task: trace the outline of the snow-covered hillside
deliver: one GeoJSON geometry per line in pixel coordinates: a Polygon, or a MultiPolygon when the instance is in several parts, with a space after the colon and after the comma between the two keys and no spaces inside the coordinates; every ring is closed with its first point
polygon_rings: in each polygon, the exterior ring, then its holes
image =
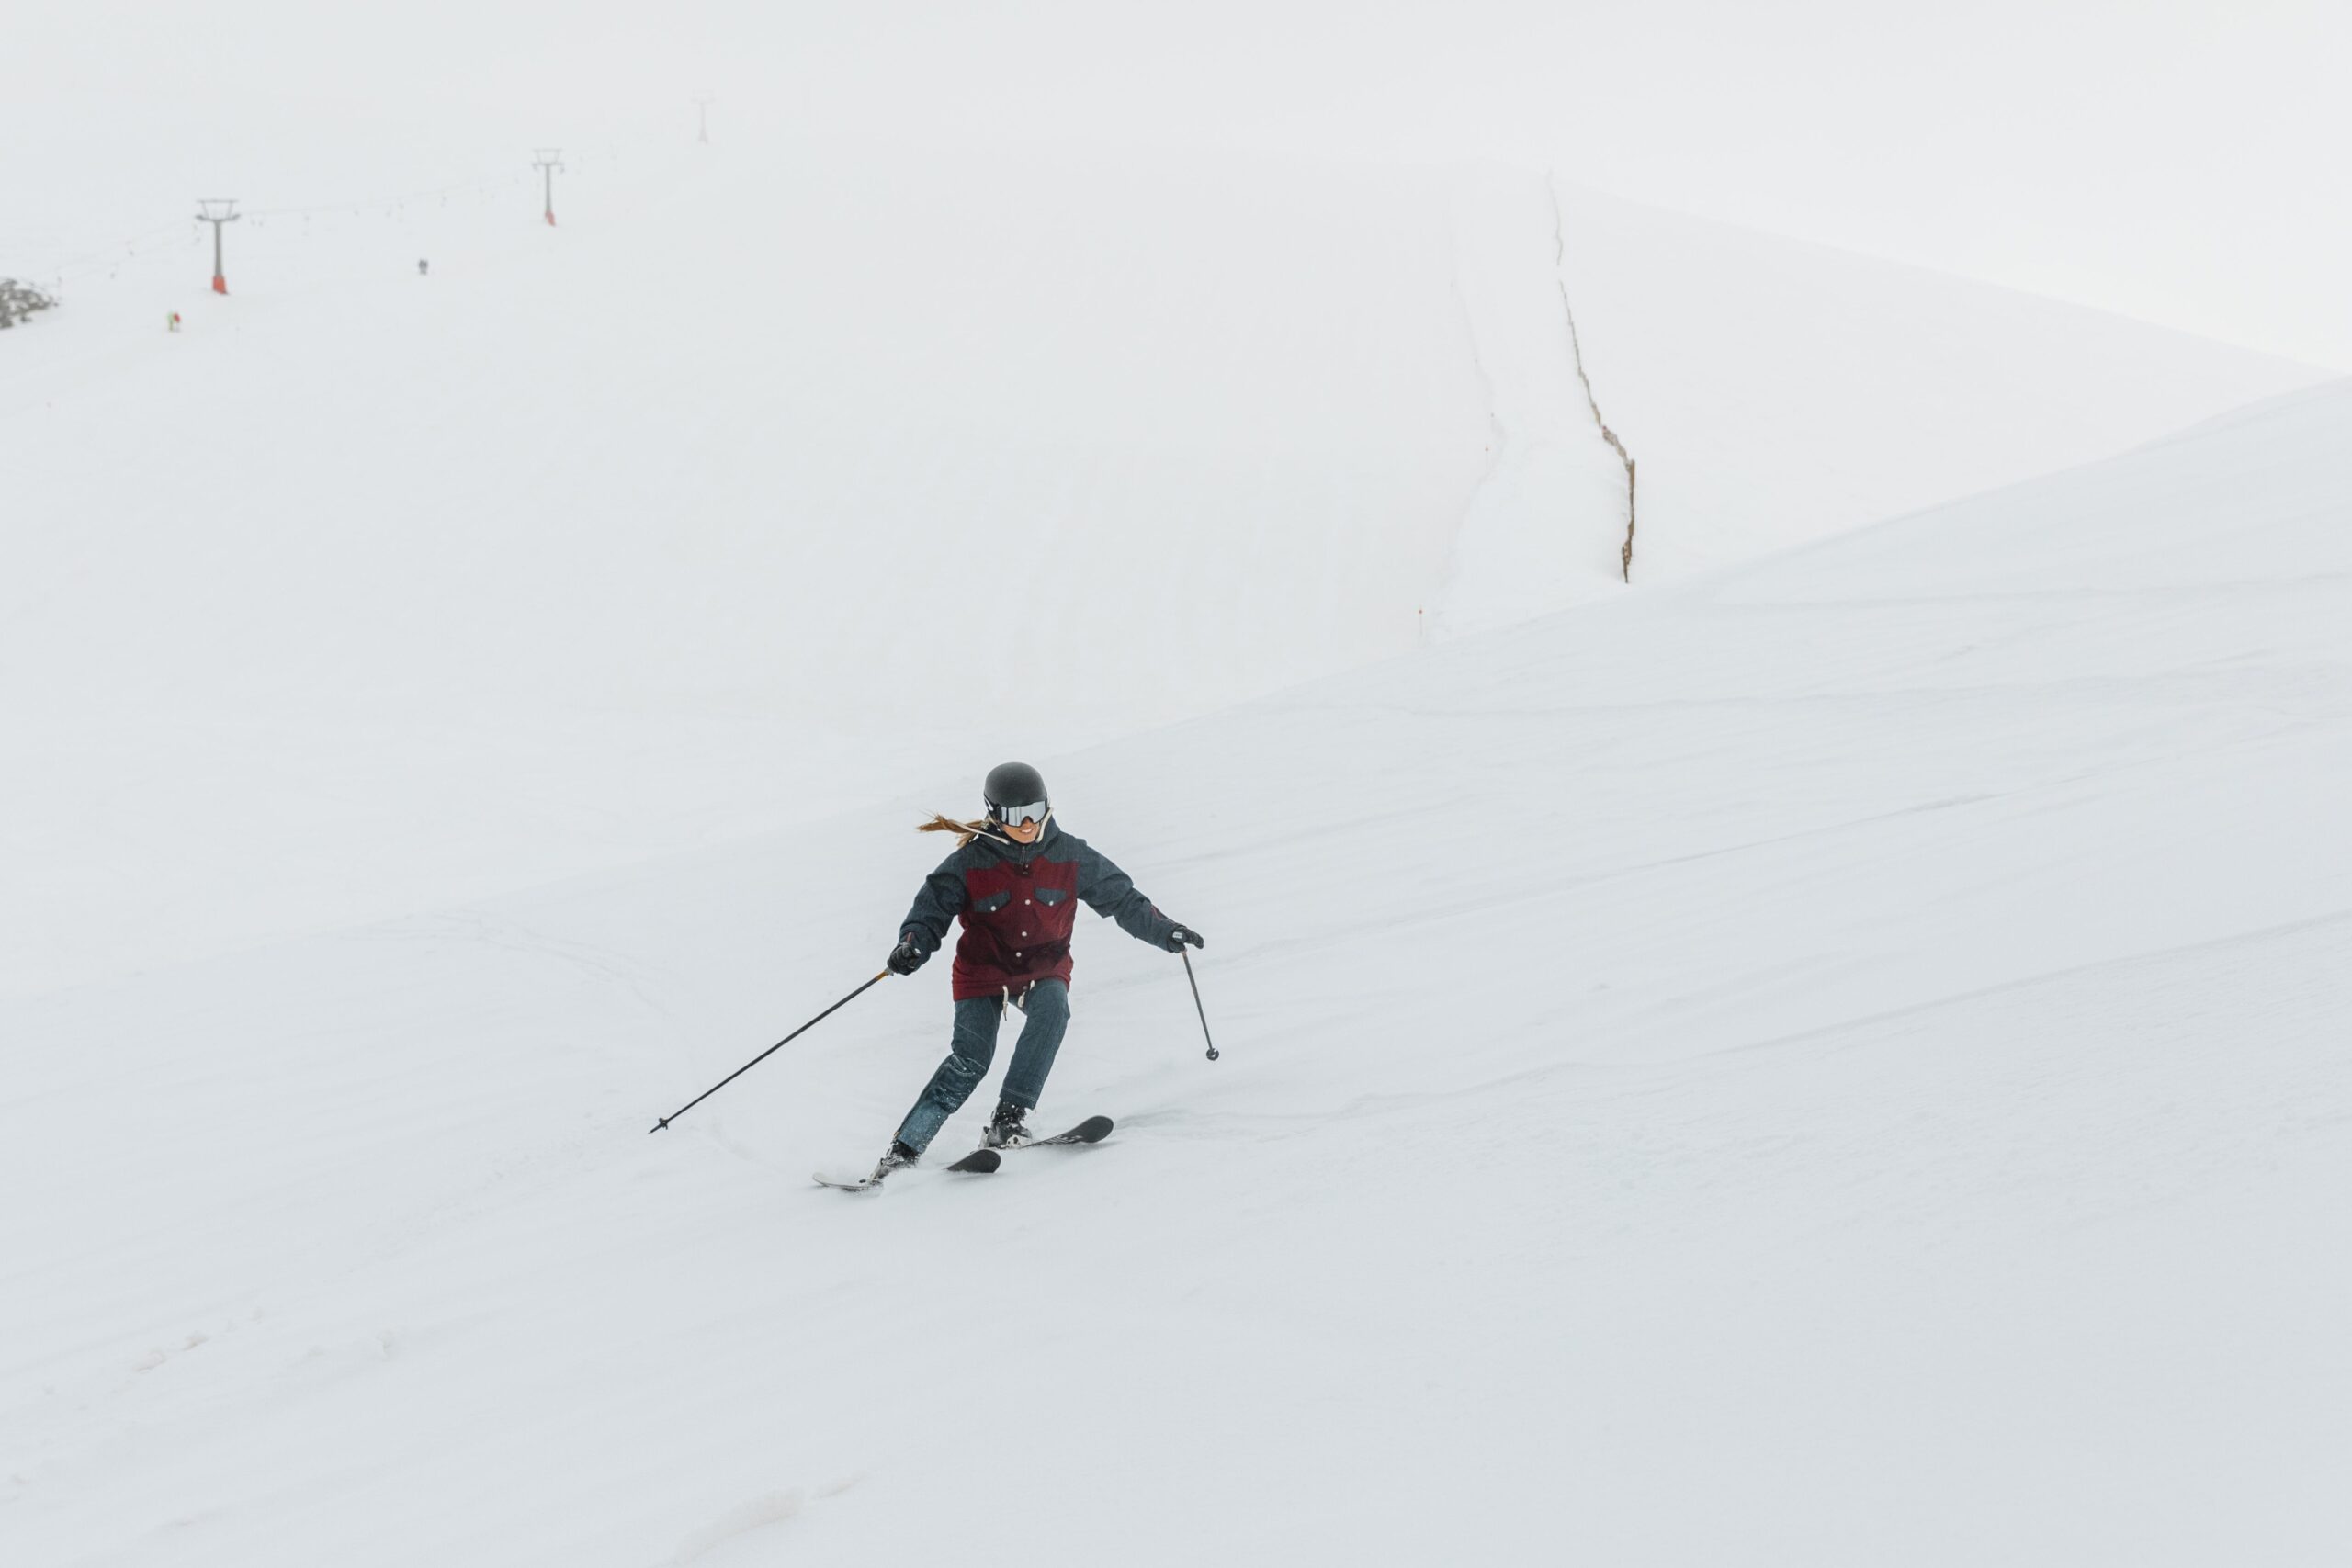
{"type": "Polygon", "coordinates": [[[2111,454],[2229,407],[2326,378],[2328,375],[2090,310],[1619,201],[1553,178],[1484,166],[1450,171],[1457,266],[1498,450],[1461,527],[1443,604],[1447,629],[1480,630],[1616,592],[1626,525],[1623,465],[1594,437],[1594,404],[1639,466],[1635,582],[1657,583],[2111,454]],[[1572,306],[1590,390],[1578,379],[1566,311],[1572,306]]]}
{"type": "Polygon", "coordinates": [[[0,1540],[11,1562],[639,1566],[1107,1556],[1121,1562],[2274,1563],[2329,1562],[2346,1540],[2351,1073],[2352,846],[2339,804],[2352,770],[2352,389],[2274,401],[2123,457],[1662,589],[1425,651],[1046,763],[1065,816],[1211,941],[1199,973],[1224,1059],[1207,1064],[1175,962],[1090,921],[1080,937],[1076,1023],[1046,1114],[1115,1113],[1113,1143],[970,1180],[916,1171],[869,1201],[809,1188],[808,1168],[871,1156],[942,1048],[945,987],[936,968],[876,990],[657,1138],[649,1122],[872,972],[934,846],[907,831],[917,808],[966,804],[967,764],[899,802],[647,866],[7,1004],[0,1540]]]}
{"type": "MultiPolygon", "coordinates": [[[[1574,383],[1558,280],[1574,294],[1600,400],[1642,464],[1641,583],[2112,451],[2312,374],[2218,345],[1602,201],[1532,175],[1167,155],[1092,160],[812,141],[786,151],[623,144],[570,149],[549,231],[524,163],[444,192],[431,168],[349,208],[274,196],[260,136],[237,145],[251,218],[227,232],[231,297],[209,296],[208,236],[108,250],[105,231],[75,239],[64,307],[0,345],[0,848],[18,895],[0,909],[0,994],[21,994],[605,868],[808,820],[989,755],[1067,750],[1619,589],[1623,478],[1574,383]]],[[[297,189],[315,190],[331,148],[304,143],[297,189]]],[[[373,143],[356,178],[379,178],[397,140],[373,143]]]]}

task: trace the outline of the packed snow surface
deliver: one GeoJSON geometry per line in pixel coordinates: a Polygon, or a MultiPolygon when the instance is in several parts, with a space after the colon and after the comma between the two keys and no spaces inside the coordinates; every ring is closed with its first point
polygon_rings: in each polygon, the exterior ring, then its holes
{"type": "MultiPolygon", "coordinates": [[[[1534,172],[820,146],[571,151],[549,230],[520,170],[345,208],[253,197],[218,299],[197,232],[75,243],[60,309],[0,341],[0,1563],[606,1568],[910,1560],[1371,1562],[2321,1562],[2342,1556],[2350,1467],[2352,895],[2352,392],[2301,367],[2084,311],[1632,207],[1534,172]],[[1223,1059],[1209,1063],[1177,962],[1085,922],[1072,1028],[1039,1124],[1116,1116],[1105,1146],[1019,1154],[985,1179],[919,1169],[861,1199],[808,1182],[870,1163],[946,1043],[944,964],[879,987],[657,1137],[650,1124],[874,973],[938,843],[907,830],[1008,754],[1044,763],[1063,816],[1212,943],[1196,962],[1223,1059]],[[1634,587],[1619,581],[1625,480],[1594,403],[1641,464],[1634,587]]],[[[942,1136],[934,1168],[976,1138],[987,1094],[942,1136]]]]}
{"type": "MultiPolygon", "coordinates": [[[[1207,1063],[1177,961],[1090,920],[1080,931],[1075,1022],[1039,1121],[1117,1116],[1105,1145],[1015,1155],[987,1179],[913,1171],[869,1198],[816,1190],[808,1172],[869,1161],[944,1045],[944,966],[885,984],[657,1137],[650,1122],[874,972],[936,843],[908,832],[920,808],[964,807],[965,769],[892,802],[631,868],[0,1004],[9,1065],[0,1149],[0,1558],[45,1563],[639,1568],[804,1562],[2073,1563],[2325,1562],[2351,1538],[2352,942],[2352,387],[2278,400],[2124,456],[1634,595],[1438,647],[1044,762],[1063,816],[1209,940],[1198,974],[1224,1059],[1207,1063]]],[[[986,1097],[937,1145],[974,1140],[986,1097]]]]}

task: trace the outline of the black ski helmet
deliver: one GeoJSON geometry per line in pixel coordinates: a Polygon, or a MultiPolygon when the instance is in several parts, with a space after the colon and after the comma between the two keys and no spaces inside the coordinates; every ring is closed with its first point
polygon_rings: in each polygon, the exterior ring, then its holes
{"type": "Polygon", "coordinates": [[[993,768],[985,778],[983,792],[989,818],[1001,821],[1004,808],[1049,802],[1044,779],[1036,769],[1023,762],[1007,762],[993,768]]]}

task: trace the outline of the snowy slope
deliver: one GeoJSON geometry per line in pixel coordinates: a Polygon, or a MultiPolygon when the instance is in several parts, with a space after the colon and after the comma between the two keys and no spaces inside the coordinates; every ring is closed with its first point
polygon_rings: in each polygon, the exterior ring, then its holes
{"type": "Polygon", "coordinates": [[[1571,305],[1592,400],[1639,466],[1634,580],[1657,583],[2112,454],[2229,407],[2328,378],[2329,375],[2111,315],[1626,202],[1577,186],[1564,170],[1549,179],[1491,166],[1453,171],[1458,266],[1500,446],[1463,526],[1442,616],[1449,630],[1480,630],[1617,591],[1625,531],[1625,473],[1598,438],[1566,318],[1571,305]]]}
{"type": "Polygon", "coordinates": [[[643,868],[0,1007],[11,1055],[0,1210],[0,1555],[60,1563],[604,1564],[1034,1561],[1082,1547],[1122,1562],[2323,1562],[2347,1539],[2348,1358],[2352,850],[2339,806],[2352,766],[2352,389],[2272,402],[2128,456],[1612,604],[1459,642],[1047,763],[1067,817],[1211,940],[1200,973],[1225,1059],[1206,1064],[1174,964],[1090,921],[1080,937],[1077,1020],[1046,1111],[1118,1114],[1113,1144],[967,1182],[921,1171],[868,1201],[808,1188],[808,1168],[870,1156],[941,1048],[944,977],[891,981],[658,1138],[648,1123],[871,972],[933,846],[906,831],[918,807],[959,805],[966,769],[895,805],[643,868]]]}
{"type": "MultiPolygon", "coordinates": [[[[1617,589],[1623,479],[1572,379],[1555,255],[1563,244],[1601,401],[1644,465],[1644,583],[2097,456],[2310,378],[2298,366],[1600,200],[1532,175],[1482,166],[1402,170],[1223,157],[1076,157],[805,140],[787,147],[570,148],[550,231],[520,154],[491,174],[431,139],[396,182],[397,136],[357,141],[349,181],[335,172],[335,121],[272,166],[263,121],[220,152],[254,216],[228,232],[232,296],[208,295],[209,238],[131,221],[73,237],[65,305],[0,350],[0,848],[20,896],[0,908],[0,994],[22,994],[772,830],[989,754],[1066,750],[1617,589]],[[372,183],[380,198],[328,206],[318,191],[372,183]]],[[[41,168],[91,210],[121,159],[105,143],[41,168]]]]}
{"type": "Polygon", "coordinates": [[[509,887],[840,809],[907,764],[1115,733],[1409,648],[1477,462],[1478,396],[1448,296],[1449,243],[1438,204],[1396,199],[1389,183],[1277,170],[1227,178],[1179,168],[1123,184],[978,164],[726,164],[579,160],[546,231],[530,189],[413,215],[328,215],[232,231],[231,298],[203,296],[204,262],[180,254],[85,288],[0,365],[12,504],[0,540],[0,698],[14,754],[1,832],[39,878],[42,912],[0,930],[0,988],[24,991],[274,934],[509,887]]]}

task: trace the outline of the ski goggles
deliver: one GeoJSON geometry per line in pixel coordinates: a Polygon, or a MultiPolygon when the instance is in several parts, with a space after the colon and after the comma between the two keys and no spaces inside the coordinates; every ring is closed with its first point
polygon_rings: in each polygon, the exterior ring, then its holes
{"type": "Polygon", "coordinates": [[[1049,813],[1049,804],[1041,800],[1034,804],[1014,806],[1000,806],[990,803],[988,814],[996,821],[1008,825],[1022,825],[1034,822],[1042,823],[1049,813]]]}

